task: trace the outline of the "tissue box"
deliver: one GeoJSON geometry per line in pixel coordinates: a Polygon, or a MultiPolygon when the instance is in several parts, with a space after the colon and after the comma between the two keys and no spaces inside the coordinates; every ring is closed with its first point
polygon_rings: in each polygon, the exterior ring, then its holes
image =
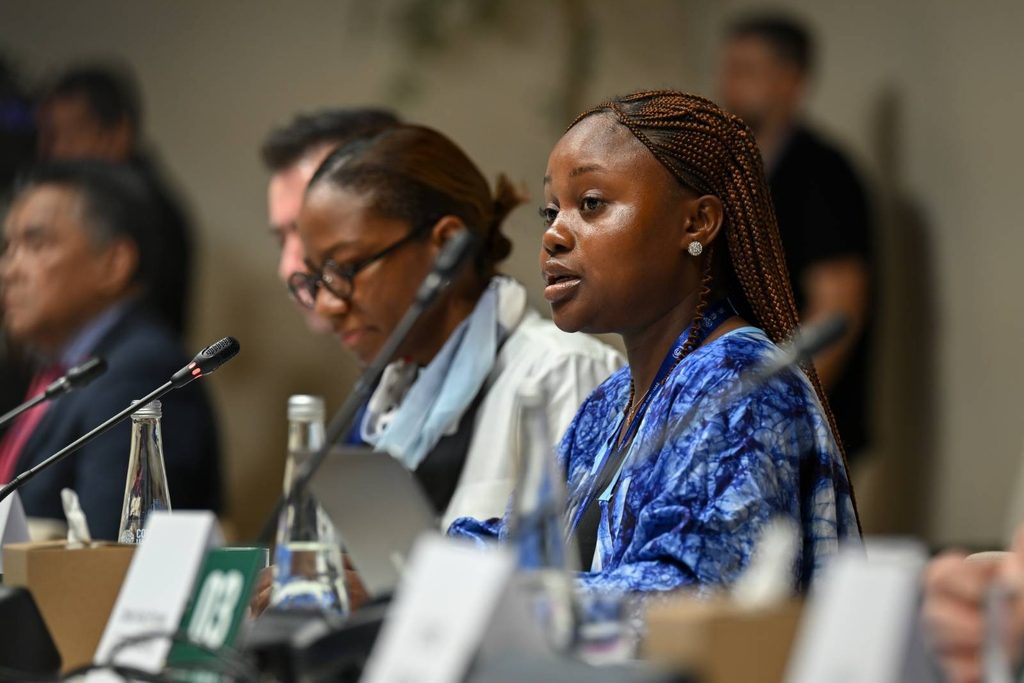
{"type": "Polygon", "coordinates": [[[801,603],[794,600],[770,607],[747,609],[725,600],[703,600],[692,596],[680,595],[652,605],[647,611],[647,634],[643,645],[644,657],[698,676],[701,681],[709,683],[742,683],[753,681],[760,683],[777,683],[782,681],[801,612],[801,603]]]}
{"type": "Polygon", "coordinates": [[[63,672],[91,662],[132,558],[135,546],[99,542],[83,548],[67,548],[64,541],[11,544],[3,547],[4,585],[26,587],[31,593],[61,654],[63,672]]]}

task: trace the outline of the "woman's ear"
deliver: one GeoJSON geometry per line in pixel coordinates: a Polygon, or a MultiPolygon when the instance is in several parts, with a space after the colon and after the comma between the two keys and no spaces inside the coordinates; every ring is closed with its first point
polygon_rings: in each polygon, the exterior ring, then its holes
{"type": "Polygon", "coordinates": [[[446,215],[436,222],[431,231],[430,241],[432,245],[439,249],[460,230],[466,229],[465,223],[459,217],[452,215],[446,215]]]}
{"type": "Polygon", "coordinates": [[[692,242],[699,242],[702,247],[706,247],[716,239],[724,221],[724,210],[721,200],[713,195],[702,195],[691,200],[689,207],[683,247],[687,249],[692,242]]]}

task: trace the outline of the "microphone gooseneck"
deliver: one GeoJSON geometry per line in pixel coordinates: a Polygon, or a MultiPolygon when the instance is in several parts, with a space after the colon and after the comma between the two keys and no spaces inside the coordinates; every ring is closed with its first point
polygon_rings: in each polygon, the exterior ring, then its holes
{"type": "MultiPolygon", "coordinates": [[[[723,393],[708,400],[713,408],[722,408],[756,391],[787,369],[809,361],[816,354],[839,340],[848,328],[848,322],[844,315],[835,315],[821,322],[800,328],[775,354],[758,365],[743,372],[723,393]]],[[[630,446],[625,445],[612,453],[595,477],[586,497],[579,501],[580,507],[573,511],[569,519],[579,521],[574,532],[583,566],[592,561],[597,541],[597,527],[600,517],[598,498],[612,483],[616,474],[630,456],[630,446]]],[[[632,456],[632,462],[641,462],[647,458],[656,456],[666,445],[690,427],[699,410],[708,410],[708,402],[694,401],[678,420],[673,421],[650,441],[646,441],[632,456]]]]}
{"type": "Polygon", "coordinates": [[[31,408],[69,392],[86,385],[106,371],[107,365],[105,359],[94,357],[68,370],[65,375],[50,383],[43,391],[27,400],[15,408],[0,416],[0,427],[4,426],[31,408]]]}
{"type": "MultiPolygon", "coordinates": [[[[720,396],[713,399],[715,405],[723,406],[742,398],[762,387],[782,372],[790,368],[808,361],[816,354],[835,343],[845,332],[849,325],[844,315],[837,314],[821,322],[805,326],[797,331],[779,351],[777,355],[742,373],[734,384],[720,396]]],[[[694,402],[680,419],[675,421],[671,427],[663,430],[661,434],[646,451],[652,454],[658,452],[666,444],[689,426],[698,409],[707,408],[700,402],[694,402]]]]}
{"type": "MultiPolygon", "coordinates": [[[[237,355],[240,349],[238,341],[232,337],[225,338],[205,348],[186,366],[174,374],[171,379],[139,400],[133,402],[127,407],[93,429],[39,463],[20,474],[0,488],[0,502],[6,498],[42,471],[58,463],[150,403],[202,376],[212,373],[224,363],[237,355]]],[[[94,368],[83,371],[80,375],[98,374],[94,368]]]]}
{"type": "MultiPolygon", "coordinates": [[[[328,424],[324,446],[301,464],[295,474],[288,495],[293,496],[304,489],[334,445],[340,441],[351,429],[360,411],[379,381],[386,367],[396,355],[415,325],[475,252],[479,241],[469,230],[463,229],[451,237],[444,245],[435,259],[432,269],[424,279],[408,309],[370,365],[363,371],[350,394],[328,424]]],[[[287,500],[286,496],[281,496],[268,516],[257,540],[269,543],[273,536],[279,514],[287,500]]]]}

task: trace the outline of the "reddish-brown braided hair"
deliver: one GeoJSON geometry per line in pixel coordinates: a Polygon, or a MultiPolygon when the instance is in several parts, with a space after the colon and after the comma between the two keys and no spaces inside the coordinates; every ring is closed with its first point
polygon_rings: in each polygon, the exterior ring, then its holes
{"type": "MultiPolygon", "coordinates": [[[[569,128],[593,114],[609,113],[647,147],[683,186],[704,195],[714,195],[722,201],[724,214],[723,228],[729,249],[717,250],[730,294],[743,310],[776,344],[785,341],[796,331],[799,321],[773,205],[765,177],[761,156],[752,132],[739,118],[724,111],[707,99],[675,91],[662,90],[640,92],[613,99],[580,115],[569,128]]],[[[706,249],[701,287],[689,338],[683,348],[685,356],[696,346],[700,325],[711,296],[713,254],[710,244],[706,249]]],[[[846,458],[833,413],[814,367],[808,363],[805,369],[824,410],[846,465],[846,458]]]]}

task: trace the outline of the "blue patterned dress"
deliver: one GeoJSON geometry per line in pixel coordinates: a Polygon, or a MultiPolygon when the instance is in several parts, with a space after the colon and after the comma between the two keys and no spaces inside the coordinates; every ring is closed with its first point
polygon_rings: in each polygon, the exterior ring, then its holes
{"type": "MultiPolygon", "coordinates": [[[[801,371],[785,371],[744,397],[720,402],[721,395],[734,389],[740,375],[759,366],[778,349],[760,330],[744,326],[692,351],[653,391],[617,478],[600,496],[601,516],[593,566],[578,579],[584,588],[647,592],[687,587],[706,588],[731,584],[745,570],[762,529],[779,515],[792,519],[801,531],[801,542],[793,573],[794,588],[805,589],[842,540],[859,538],[848,479],[826,417],[810,383],[801,371]],[[680,420],[686,416],[690,423],[679,430],[680,420]],[[665,444],[662,434],[675,429],[665,444]]],[[[571,509],[587,496],[620,431],[631,384],[628,366],[610,377],[587,398],[562,439],[559,451],[560,465],[566,470],[571,509]]],[[[481,521],[464,518],[453,522],[449,534],[482,540],[504,535],[504,524],[498,520],[481,521]]]]}

